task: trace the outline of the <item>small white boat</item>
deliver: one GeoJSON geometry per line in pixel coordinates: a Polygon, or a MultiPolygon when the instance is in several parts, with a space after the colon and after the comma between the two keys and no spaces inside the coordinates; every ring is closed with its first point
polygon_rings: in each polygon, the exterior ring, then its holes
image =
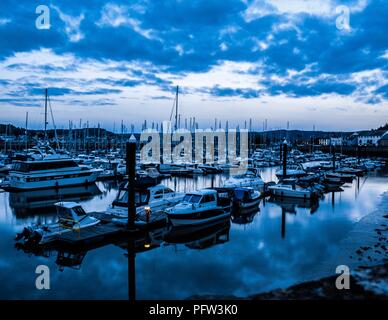
{"type": "Polygon", "coordinates": [[[275,185],[268,186],[268,190],[270,191],[272,195],[282,197],[298,198],[305,199],[309,199],[316,198],[319,194],[314,190],[310,188],[303,188],[299,186],[294,183],[290,184],[284,183],[279,183],[275,185]]]}
{"type": "Polygon", "coordinates": [[[245,175],[235,176],[232,177],[228,179],[224,182],[223,187],[228,188],[232,188],[251,187],[262,191],[264,187],[264,182],[261,177],[257,174],[251,171],[248,171],[245,175]]]}
{"type": "Polygon", "coordinates": [[[17,235],[15,240],[20,240],[24,238],[27,241],[42,245],[59,239],[62,234],[73,232],[79,232],[83,229],[89,227],[99,224],[100,220],[88,215],[84,210],[81,205],[75,202],[59,202],[54,205],[57,207],[58,221],[54,223],[29,227],[24,228],[22,232],[17,235]]]}
{"type": "Polygon", "coordinates": [[[202,189],[202,190],[191,192],[186,194],[181,202],[173,207],[166,209],[165,212],[169,220],[173,226],[189,226],[203,224],[224,218],[230,216],[230,200],[228,192],[219,193],[214,189],[202,189]]]}

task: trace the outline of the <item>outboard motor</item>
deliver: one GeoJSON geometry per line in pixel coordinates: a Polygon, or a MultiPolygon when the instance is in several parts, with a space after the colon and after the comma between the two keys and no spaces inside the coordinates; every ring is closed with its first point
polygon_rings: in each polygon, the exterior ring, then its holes
{"type": "Polygon", "coordinates": [[[40,229],[36,230],[31,234],[31,235],[29,239],[29,241],[33,242],[34,243],[39,243],[42,238],[43,234],[42,235],[42,230],[38,230],[40,229]]]}
{"type": "Polygon", "coordinates": [[[26,240],[28,240],[33,232],[33,230],[29,227],[24,227],[23,231],[19,233],[16,234],[15,241],[18,241],[24,238],[26,240]]]}

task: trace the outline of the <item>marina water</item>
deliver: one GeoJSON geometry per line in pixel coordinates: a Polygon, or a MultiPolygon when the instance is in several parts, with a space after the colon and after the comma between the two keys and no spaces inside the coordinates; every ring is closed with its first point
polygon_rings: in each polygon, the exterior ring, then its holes
{"type": "MultiPolygon", "coordinates": [[[[344,185],[342,192],[328,193],[316,204],[307,204],[302,201],[274,201],[267,198],[261,201],[259,211],[243,217],[232,217],[231,223],[223,223],[194,233],[190,236],[178,236],[172,240],[164,239],[145,241],[144,247],[135,255],[136,289],[136,299],[182,299],[195,296],[243,297],[277,288],[282,288],[312,278],[319,278],[323,276],[321,265],[333,260],[332,275],[342,256],[336,256],[341,242],[359,220],[375,210],[382,193],[387,190],[388,170],[385,166],[344,185]]],[[[57,193],[53,191],[35,191],[16,193],[0,192],[0,231],[2,235],[0,246],[0,299],[128,299],[128,266],[127,251],[115,242],[79,253],[72,266],[63,266],[61,253],[55,250],[44,256],[24,252],[15,248],[14,236],[25,224],[49,222],[56,217],[54,202],[63,199],[80,202],[86,211],[104,211],[116,197],[118,186],[116,182],[98,182],[95,186],[71,188],[57,193]],[[51,290],[39,290],[35,289],[36,267],[42,264],[50,267],[51,290]]],[[[169,178],[161,182],[177,191],[189,191],[204,187],[219,186],[227,177],[220,174],[190,178],[178,177],[169,178]]],[[[276,167],[263,169],[261,175],[265,181],[275,180],[276,167]]]]}

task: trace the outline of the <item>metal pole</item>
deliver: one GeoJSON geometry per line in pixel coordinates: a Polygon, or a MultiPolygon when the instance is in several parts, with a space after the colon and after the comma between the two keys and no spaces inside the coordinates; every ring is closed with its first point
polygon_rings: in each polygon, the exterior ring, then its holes
{"type": "Polygon", "coordinates": [[[45,92],[45,113],[44,130],[44,135],[47,142],[47,123],[48,125],[47,118],[47,110],[48,94],[48,90],[46,87],[45,92]]]}
{"type": "Polygon", "coordinates": [[[286,139],[283,143],[283,179],[285,179],[287,174],[287,143],[286,139]]]}
{"type": "Polygon", "coordinates": [[[175,130],[179,129],[178,128],[178,102],[179,90],[179,86],[177,86],[176,89],[176,103],[175,118],[175,130]]]}
{"type": "Polygon", "coordinates": [[[28,148],[28,112],[26,112],[26,151],[28,148]]]}
{"type": "MultiPolygon", "coordinates": [[[[136,213],[135,208],[135,178],[136,156],[136,142],[126,142],[126,169],[128,177],[128,184],[127,188],[128,196],[128,214],[127,229],[129,230],[134,228],[135,217],[136,213]]],[[[128,257],[128,299],[133,301],[136,300],[136,280],[135,259],[136,255],[135,251],[134,240],[133,238],[129,238],[127,251],[128,257]]]]}
{"type": "Polygon", "coordinates": [[[128,177],[128,188],[127,186],[128,194],[128,220],[127,225],[128,229],[134,228],[135,217],[136,213],[135,206],[135,183],[136,151],[136,143],[132,142],[126,142],[126,169],[128,177]]]}

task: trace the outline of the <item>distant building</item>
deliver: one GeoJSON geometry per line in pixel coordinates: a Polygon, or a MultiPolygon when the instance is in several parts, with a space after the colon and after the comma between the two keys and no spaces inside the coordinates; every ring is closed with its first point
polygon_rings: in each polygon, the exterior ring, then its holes
{"type": "Polygon", "coordinates": [[[318,142],[320,145],[327,146],[331,145],[334,146],[339,146],[343,144],[343,140],[342,137],[332,137],[330,138],[320,138],[318,142]]]}
{"type": "Polygon", "coordinates": [[[354,132],[349,138],[348,143],[350,145],[361,145],[378,146],[380,141],[384,135],[386,135],[388,132],[387,130],[373,130],[369,131],[354,132]]]}

